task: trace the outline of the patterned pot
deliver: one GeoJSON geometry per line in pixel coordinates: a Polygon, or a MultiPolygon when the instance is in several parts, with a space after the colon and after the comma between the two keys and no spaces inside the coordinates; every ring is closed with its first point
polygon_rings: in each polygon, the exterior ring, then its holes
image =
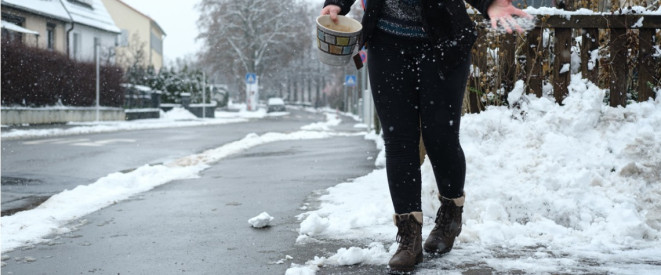
{"type": "Polygon", "coordinates": [[[337,24],[331,20],[329,15],[323,15],[316,18],[317,26],[317,33],[318,55],[319,60],[326,64],[336,66],[342,66],[348,64],[351,60],[362,29],[361,23],[349,17],[338,15],[338,22],[337,24]]]}

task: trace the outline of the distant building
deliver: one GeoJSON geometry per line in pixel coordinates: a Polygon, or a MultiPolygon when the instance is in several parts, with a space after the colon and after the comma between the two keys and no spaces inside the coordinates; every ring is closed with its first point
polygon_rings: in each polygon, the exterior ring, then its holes
{"type": "Polygon", "coordinates": [[[68,54],[73,59],[84,61],[93,61],[95,57],[95,45],[100,45],[101,51],[100,57],[109,62],[113,61],[114,49],[120,30],[111,18],[101,0],[2,0],[2,28],[3,38],[15,40],[36,47],[50,49],[68,54]]]}
{"type": "Polygon", "coordinates": [[[102,0],[121,32],[118,42],[117,49],[117,53],[119,65],[125,68],[129,67],[133,56],[138,49],[142,50],[144,56],[140,63],[143,67],[153,66],[157,72],[164,66],[163,41],[166,34],[157,22],[148,16],[120,0],[102,0]]]}
{"type": "Polygon", "coordinates": [[[18,42],[33,47],[37,47],[52,50],[66,54],[67,50],[66,30],[70,21],[70,18],[63,5],[59,0],[48,1],[22,0],[1,0],[2,12],[2,38],[3,42],[8,41],[18,42]]]}

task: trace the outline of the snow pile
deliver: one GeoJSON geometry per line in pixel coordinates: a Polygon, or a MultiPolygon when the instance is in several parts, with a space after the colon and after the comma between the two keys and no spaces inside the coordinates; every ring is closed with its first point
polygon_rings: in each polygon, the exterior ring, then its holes
{"type": "Polygon", "coordinates": [[[154,129],[165,128],[194,126],[215,125],[244,122],[251,117],[247,114],[235,114],[231,116],[220,117],[216,111],[216,118],[209,118],[203,119],[197,118],[185,109],[174,108],[173,110],[163,113],[159,119],[144,119],[132,121],[110,121],[88,122],[72,122],[67,124],[74,127],[65,128],[39,129],[41,130],[30,129],[26,130],[14,129],[8,131],[2,130],[1,135],[2,139],[14,139],[27,138],[48,137],[83,134],[113,132],[127,130],[154,129]]]}
{"type": "Polygon", "coordinates": [[[269,226],[271,221],[275,218],[271,216],[266,212],[263,212],[258,215],[248,220],[248,222],[252,227],[257,228],[263,228],[269,226]]]}
{"type": "Polygon", "coordinates": [[[331,127],[339,125],[341,122],[339,115],[332,113],[326,113],[326,121],[324,122],[319,122],[304,126],[301,128],[302,130],[315,131],[329,131],[331,127]]]}
{"type": "Polygon", "coordinates": [[[162,119],[174,121],[179,120],[193,120],[198,119],[196,116],[184,108],[180,107],[174,107],[174,108],[167,112],[161,112],[161,117],[162,119]]]}
{"type": "Polygon", "coordinates": [[[328,265],[353,265],[363,263],[361,264],[383,265],[387,264],[389,259],[395,252],[398,246],[394,244],[390,246],[389,250],[386,250],[382,243],[376,242],[372,242],[365,249],[356,247],[346,248],[340,248],[335,254],[328,258],[322,257],[316,257],[305,264],[321,266],[325,264],[328,265]]]}
{"type": "MultiPolygon", "coordinates": [[[[640,103],[632,103],[625,108],[611,108],[603,104],[605,92],[577,75],[573,75],[563,107],[558,105],[550,98],[539,98],[522,94],[523,85],[519,82],[509,98],[518,104],[519,108],[491,107],[482,113],[463,116],[461,140],[467,158],[466,199],[463,230],[455,250],[436,264],[453,268],[482,264],[501,272],[517,269],[529,272],[565,272],[569,270],[623,273],[647,272],[656,268],[661,255],[661,177],[661,99],[640,103]]],[[[354,240],[358,246],[367,245],[366,240],[392,244],[397,230],[392,224],[393,209],[388,192],[385,169],[381,169],[357,179],[328,189],[328,194],[321,197],[320,209],[302,214],[300,232],[309,238],[354,240]]],[[[433,226],[433,218],[439,205],[435,180],[428,160],[423,166],[423,212],[426,216],[423,230],[424,238],[433,226]]],[[[356,254],[356,261],[336,261],[334,256],[311,259],[309,265],[388,262],[389,253],[373,253],[368,259],[356,254]]]]}

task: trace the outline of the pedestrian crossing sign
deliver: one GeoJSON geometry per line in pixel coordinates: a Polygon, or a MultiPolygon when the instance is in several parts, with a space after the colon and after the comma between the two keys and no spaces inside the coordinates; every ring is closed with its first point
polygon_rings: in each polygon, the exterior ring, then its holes
{"type": "Polygon", "coordinates": [[[255,84],[257,80],[257,77],[255,73],[247,73],[246,76],[246,84],[255,84]]]}
{"type": "Polygon", "coordinates": [[[344,85],[350,87],[355,87],[357,82],[356,75],[346,75],[345,77],[345,81],[344,85]]]}

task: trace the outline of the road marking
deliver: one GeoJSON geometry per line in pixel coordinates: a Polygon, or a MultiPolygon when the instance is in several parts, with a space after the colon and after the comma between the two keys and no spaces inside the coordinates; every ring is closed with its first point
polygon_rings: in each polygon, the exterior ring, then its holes
{"type": "Polygon", "coordinates": [[[134,143],[137,141],[134,139],[109,139],[93,141],[89,139],[85,138],[71,138],[67,139],[63,138],[57,138],[55,139],[48,139],[23,142],[23,144],[28,145],[53,144],[68,144],[73,146],[77,146],[98,147],[116,143],[134,143]]]}
{"type": "Polygon", "coordinates": [[[92,142],[88,142],[74,143],[70,145],[79,146],[83,146],[98,147],[114,143],[133,143],[137,141],[133,139],[108,139],[106,140],[100,140],[92,142]]]}
{"type": "Polygon", "coordinates": [[[66,139],[60,138],[55,138],[57,139],[53,139],[35,140],[33,141],[23,142],[23,144],[28,145],[37,145],[39,144],[50,143],[64,140],[66,139]]]}

